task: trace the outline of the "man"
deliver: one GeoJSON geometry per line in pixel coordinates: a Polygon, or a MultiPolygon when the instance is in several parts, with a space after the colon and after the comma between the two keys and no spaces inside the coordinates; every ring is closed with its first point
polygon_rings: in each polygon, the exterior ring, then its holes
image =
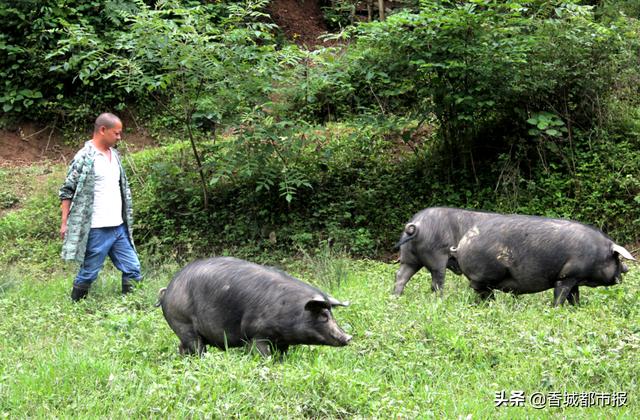
{"type": "Polygon", "coordinates": [[[85,298],[92,284],[96,279],[108,254],[116,268],[122,272],[122,294],[129,293],[133,288],[133,284],[141,281],[140,263],[132,240],[132,207],[131,192],[118,154],[114,147],[121,137],[123,126],[121,120],[112,113],[103,113],[96,119],[92,138],[76,155],[70,165],[66,179],[59,193],[62,211],[62,221],[59,234],[63,240],[62,259],[80,262],[80,269],[74,281],[70,299],[76,301],[85,298]]]}

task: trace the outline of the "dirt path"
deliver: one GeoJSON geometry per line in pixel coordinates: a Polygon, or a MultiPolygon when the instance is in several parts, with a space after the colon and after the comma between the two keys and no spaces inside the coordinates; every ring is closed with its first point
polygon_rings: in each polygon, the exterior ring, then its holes
{"type": "Polygon", "coordinates": [[[42,161],[66,161],[72,157],[74,152],[71,147],[64,144],[59,132],[51,127],[47,126],[43,127],[39,127],[33,124],[25,124],[10,130],[6,129],[0,131],[0,166],[22,166],[42,161]]]}

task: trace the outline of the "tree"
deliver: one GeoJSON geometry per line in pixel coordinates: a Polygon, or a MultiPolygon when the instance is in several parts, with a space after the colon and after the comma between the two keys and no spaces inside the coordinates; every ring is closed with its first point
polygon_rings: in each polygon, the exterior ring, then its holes
{"type": "Polygon", "coordinates": [[[209,207],[208,182],[199,148],[197,127],[207,126],[215,137],[215,128],[228,116],[236,118],[238,114],[254,108],[256,104],[264,102],[270,89],[270,72],[277,72],[273,43],[270,32],[273,26],[259,21],[267,15],[260,12],[266,1],[229,4],[222,15],[211,5],[184,7],[178,2],[162,2],[154,9],[141,2],[136,13],[121,12],[121,17],[127,24],[126,30],[119,32],[111,43],[106,43],[90,28],[80,25],[66,25],[67,36],[59,42],[58,49],[49,56],[67,57],[67,65],[77,69],[77,77],[84,81],[108,80],[126,92],[152,97],[165,113],[173,117],[189,139],[200,178],[204,208],[209,207]]]}

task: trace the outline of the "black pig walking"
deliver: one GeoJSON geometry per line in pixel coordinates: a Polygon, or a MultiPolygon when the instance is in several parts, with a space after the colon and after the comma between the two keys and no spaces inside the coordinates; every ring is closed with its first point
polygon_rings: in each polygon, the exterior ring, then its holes
{"type": "Polygon", "coordinates": [[[406,285],[413,275],[423,267],[430,271],[432,282],[431,288],[435,292],[440,291],[444,288],[445,272],[447,268],[457,274],[461,274],[455,260],[450,257],[449,251],[452,246],[456,246],[467,230],[481,221],[486,220],[498,215],[493,213],[453,208],[437,207],[423,209],[415,214],[406,226],[396,247],[400,249],[400,267],[397,271],[394,290],[394,294],[401,295],[406,285]]]}
{"type": "Polygon", "coordinates": [[[316,344],[334,346],[344,346],[352,339],[337,324],[331,313],[332,306],[348,306],[347,302],[343,303],[279,270],[230,257],[218,257],[191,262],[175,275],[166,289],[161,289],[157,306],[161,306],[165,318],[180,340],[179,352],[184,354],[203,353],[207,344],[223,349],[253,344],[262,355],[270,355],[273,348],[285,353],[290,345],[301,344],[316,344]]]}
{"type": "Polygon", "coordinates": [[[621,275],[629,270],[620,259],[636,260],[625,248],[615,243],[600,230],[574,221],[531,216],[506,215],[493,217],[479,223],[467,231],[457,246],[451,249],[451,256],[457,260],[459,268],[468,277],[471,287],[483,298],[491,298],[495,289],[520,295],[554,288],[554,306],[562,305],[566,299],[571,304],[579,304],[579,286],[609,286],[621,282],[621,275]]]}

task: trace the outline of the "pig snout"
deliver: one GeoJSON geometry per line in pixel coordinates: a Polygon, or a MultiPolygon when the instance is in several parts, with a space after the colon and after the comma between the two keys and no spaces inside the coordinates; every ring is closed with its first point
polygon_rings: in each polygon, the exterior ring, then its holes
{"type": "Polygon", "coordinates": [[[351,341],[353,337],[343,332],[342,335],[336,338],[337,344],[338,342],[337,346],[345,346],[351,341]]]}
{"type": "Polygon", "coordinates": [[[353,338],[352,335],[347,334],[343,331],[341,329],[341,334],[339,338],[338,339],[341,344],[343,346],[348,344],[352,339],[353,338]]]}
{"type": "Polygon", "coordinates": [[[347,334],[339,327],[334,320],[329,327],[329,331],[327,331],[328,335],[328,341],[327,339],[329,345],[338,347],[345,346],[351,341],[353,337],[351,335],[347,334]]]}
{"type": "Polygon", "coordinates": [[[628,268],[628,267],[625,263],[621,263],[621,273],[625,274],[626,273],[629,271],[628,268]]]}
{"type": "Polygon", "coordinates": [[[614,276],[614,279],[613,284],[620,284],[622,281],[622,274],[624,274],[628,272],[629,271],[627,265],[624,263],[620,263],[620,269],[618,273],[614,276]]]}

